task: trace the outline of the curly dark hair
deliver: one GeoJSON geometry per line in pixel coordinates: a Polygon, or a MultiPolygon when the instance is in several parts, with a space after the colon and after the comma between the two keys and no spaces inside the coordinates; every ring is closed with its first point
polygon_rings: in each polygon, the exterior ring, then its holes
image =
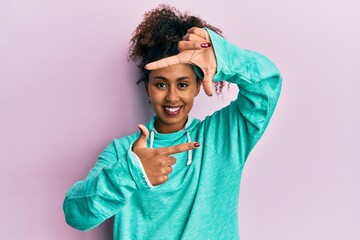
{"type": "MultiPolygon", "coordinates": [[[[188,29],[195,27],[203,28],[206,27],[221,35],[222,31],[196,16],[189,15],[188,12],[182,13],[173,7],[165,4],[161,4],[157,8],[145,13],[143,21],[136,28],[131,39],[130,44],[128,60],[132,60],[136,62],[140,72],[140,78],[137,82],[137,84],[143,82],[147,84],[149,80],[149,71],[143,68],[146,64],[163,58],[178,54],[179,52],[177,46],[178,42],[186,35],[188,29]]],[[[223,81],[214,83],[216,93],[220,94],[224,85],[223,81]]],[[[197,76],[197,80],[201,81],[197,76]]]]}

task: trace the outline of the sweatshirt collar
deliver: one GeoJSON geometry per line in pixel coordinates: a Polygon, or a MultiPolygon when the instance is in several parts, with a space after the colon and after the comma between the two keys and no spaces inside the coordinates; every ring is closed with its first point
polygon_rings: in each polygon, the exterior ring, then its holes
{"type": "MultiPolygon", "coordinates": [[[[155,123],[156,117],[155,115],[147,125],[148,130],[149,128],[150,136],[150,148],[153,148],[154,141],[157,140],[169,140],[178,138],[184,136],[182,135],[186,135],[187,143],[191,142],[190,130],[194,128],[200,121],[200,120],[188,116],[188,119],[183,129],[173,133],[169,133],[165,134],[157,132],[154,125],[155,123]]],[[[186,164],[189,165],[192,163],[192,150],[188,150],[188,159],[186,164]]]]}
{"type": "Polygon", "coordinates": [[[160,140],[165,139],[170,139],[177,138],[183,135],[188,131],[192,130],[200,121],[199,119],[194,118],[190,116],[188,116],[188,119],[183,129],[180,130],[176,132],[170,133],[160,133],[155,129],[155,125],[154,125],[156,120],[156,116],[154,116],[147,125],[149,132],[153,131],[155,134],[155,138],[160,140]]]}

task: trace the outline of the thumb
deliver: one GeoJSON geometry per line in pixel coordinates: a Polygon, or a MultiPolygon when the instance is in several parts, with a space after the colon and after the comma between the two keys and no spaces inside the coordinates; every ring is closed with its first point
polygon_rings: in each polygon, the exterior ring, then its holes
{"type": "Polygon", "coordinates": [[[138,148],[138,147],[142,148],[146,148],[147,146],[147,144],[146,143],[149,136],[149,132],[147,128],[143,124],[139,124],[138,127],[140,131],[140,135],[138,139],[136,140],[134,144],[133,143],[134,148],[138,148]]]}
{"type": "Polygon", "coordinates": [[[206,74],[205,72],[202,83],[203,84],[203,88],[205,92],[208,96],[212,96],[213,92],[212,87],[212,79],[213,75],[211,74],[206,74]]]}

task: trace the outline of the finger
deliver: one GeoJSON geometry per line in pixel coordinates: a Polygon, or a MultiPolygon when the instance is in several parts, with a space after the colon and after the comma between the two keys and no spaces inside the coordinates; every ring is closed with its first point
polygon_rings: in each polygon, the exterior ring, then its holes
{"type": "Polygon", "coordinates": [[[155,181],[151,183],[155,186],[162,184],[168,180],[169,179],[168,175],[162,175],[160,176],[153,180],[155,181]]]}
{"type": "Polygon", "coordinates": [[[176,158],[172,156],[168,156],[167,159],[168,159],[167,164],[167,166],[171,166],[176,164],[176,158]]]}
{"type": "Polygon", "coordinates": [[[161,168],[166,166],[170,166],[168,157],[167,156],[159,155],[158,158],[159,158],[158,163],[159,167],[161,168]]]}
{"type": "Polygon", "coordinates": [[[146,64],[144,68],[148,70],[153,70],[162,68],[181,63],[187,63],[190,61],[183,59],[181,60],[178,55],[174,55],[176,56],[172,56],[161,59],[157,61],[156,61],[146,64]]]}
{"type": "Polygon", "coordinates": [[[187,34],[195,34],[205,39],[206,40],[210,40],[209,36],[206,30],[205,30],[201,28],[195,27],[190,28],[187,32],[187,34]]]}
{"type": "Polygon", "coordinates": [[[179,153],[190,150],[194,149],[200,146],[200,143],[196,142],[189,142],[191,143],[186,143],[173,146],[172,146],[161,148],[156,149],[156,152],[161,155],[166,156],[173,154],[179,153]]]}
{"type": "Polygon", "coordinates": [[[165,166],[167,167],[163,167],[161,170],[161,172],[163,175],[167,175],[170,174],[173,170],[171,166],[165,166]]]}
{"type": "Polygon", "coordinates": [[[172,156],[162,156],[164,159],[160,164],[161,167],[164,167],[171,166],[175,164],[176,164],[176,158],[172,156]]]}
{"type": "Polygon", "coordinates": [[[205,41],[205,38],[199,36],[195,34],[186,34],[183,38],[183,40],[192,41],[205,41]]]}
{"type": "Polygon", "coordinates": [[[210,42],[202,41],[197,42],[191,41],[180,41],[178,44],[178,48],[181,53],[181,51],[190,50],[199,50],[208,48],[212,46],[210,42]]]}
{"type": "Polygon", "coordinates": [[[168,174],[172,173],[173,169],[171,166],[167,166],[169,167],[166,167],[166,173],[167,171],[166,175],[170,175],[168,174]]]}
{"type": "Polygon", "coordinates": [[[163,183],[167,181],[168,181],[169,177],[168,175],[163,175],[161,181],[163,183]]]}
{"type": "Polygon", "coordinates": [[[134,144],[135,149],[137,147],[139,147],[146,148],[147,146],[147,142],[146,144],[149,134],[149,132],[147,128],[143,124],[139,124],[138,127],[140,131],[140,135],[139,137],[134,144]]]}
{"type": "Polygon", "coordinates": [[[205,92],[208,96],[212,96],[213,92],[212,85],[213,87],[212,83],[212,79],[213,75],[211,74],[206,74],[205,72],[204,77],[202,83],[203,84],[203,88],[205,92]]]}

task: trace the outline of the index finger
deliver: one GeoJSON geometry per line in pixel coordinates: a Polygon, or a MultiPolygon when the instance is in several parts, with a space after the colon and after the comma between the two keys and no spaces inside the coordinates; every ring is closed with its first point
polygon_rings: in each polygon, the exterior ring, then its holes
{"type": "Polygon", "coordinates": [[[165,147],[161,148],[157,148],[156,151],[158,154],[166,156],[173,154],[179,153],[190,150],[194,149],[200,146],[200,143],[196,142],[189,142],[191,143],[186,143],[173,146],[165,147]]]}
{"type": "Polygon", "coordinates": [[[195,27],[190,28],[187,32],[188,33],[196,34],[197,35],[205,39],[205,40],[209,40],[208,34],[207,31],[201,28],[195,27]]]}
{"type": "Polygon", "coordinates": [[[144,68],[147,70],[153,70],[162,68],[181,63],[187,63],[190,61],[183,59],[181,60],[179,56],[177,55],[173,56],[172,56],[164,58],[161,59],[153,62],[151,62],[145,65],[144,68]]]}

